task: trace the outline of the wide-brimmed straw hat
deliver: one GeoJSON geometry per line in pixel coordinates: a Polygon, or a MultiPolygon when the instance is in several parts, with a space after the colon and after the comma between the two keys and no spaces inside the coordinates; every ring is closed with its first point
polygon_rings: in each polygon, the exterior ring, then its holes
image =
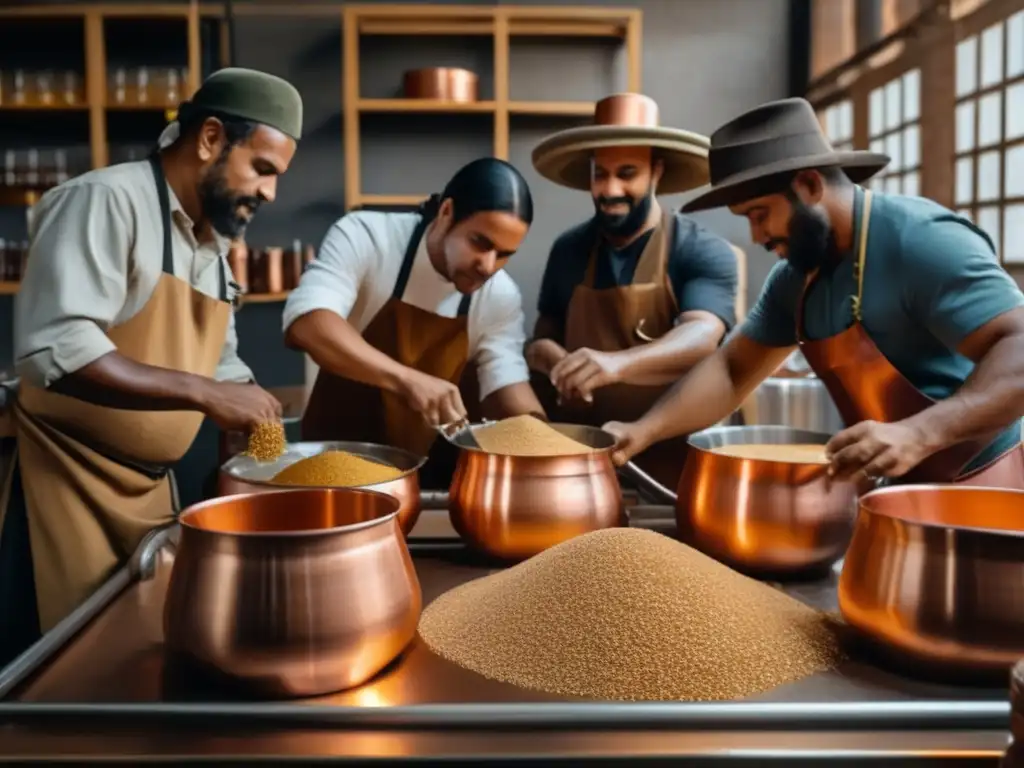
{"type": "Polygon", "coordinates": [[[660,195],[683,192],[708,184],[709,179],[708,160],[709,141],[707,137],[689,131],[659,126],[659,106],[651,99],[641,94],[623,93],[606,97],[595,104],[594,125],[563,130],[544,139],[532,152],[533,167],[544,177],[560,185],[579,190],[589,190],[591,181],[591,158],[594,150],[622,146],[646,146],[656,149],[665,166],[657,191],[660,195]]]}
{"type": "Polygon", "coordinates": [[[773,181],[795,172],[817,168],[840,167],[855,184],[865,181],[887,166],[891,159],[885,154],[863,151],[835,151],[824,133],[812,106],[803,98],[789,98],[767,103],[747,112],[722,126],[711,135],[709,155],[711,188],[682,207],[683,212],[688,212],[738,204],[774,192],[773,181]]]}

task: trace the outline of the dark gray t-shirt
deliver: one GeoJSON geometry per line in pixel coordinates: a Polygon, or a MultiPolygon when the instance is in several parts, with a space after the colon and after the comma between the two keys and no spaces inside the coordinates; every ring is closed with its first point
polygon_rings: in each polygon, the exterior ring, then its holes
{"type": "MultiPolygon", "coordinates": [[[[974,369],[973,362],[955,351],[966,337],[999,315],[1024,305],[1024,295],[999,263],[990,238],[969,221],[931,201],[921,198],[874,193],[872,202],[866,259],[863,279],[862,324],[883,355],[919,390],[938,401],[956,392],[974,369]]],[[[784,260],[773,267],[759,298],[740,329],[747,337],[767,346],[788,346],[796,343],[796,308],[805,277],[784,260]]],[[[808,292],[804,309],[804,334],[813,341],[835,335],[852,325],[852,299],[857,290],[854,274],[854,255],[851,251],[831,274],[819,276],[808,292]]],[[[1019,421],[1005,431],[970,466],[979,467],[1020,440],[1019,421]]],[[[856,188],[855,232],[859,232],[863,203],[863,189],[856,188]]]]}
{"type": "MultiPolygon", "coordinates": [[[[668,254],[668,277],[681,312],[701,310],[717,315],[730,330],[735,323],[735,299],[738,282],[736,256],[728,242],[681,214],[675,213],[675,232],[668,254]]],[[[592,219],[567,231],[557,239],[551,250],[541,285],[538,306],[540,315],[556,320],[564,326],[572,293],[584,280],[592,248],[598,237],[596,222],[592,219]]],[[[597,254],[594,284],[595,289],[604,289],[631,284],[638,261],[652,233],[648,233],[622,249],[616,249],[602,241],[597,254]]]]}

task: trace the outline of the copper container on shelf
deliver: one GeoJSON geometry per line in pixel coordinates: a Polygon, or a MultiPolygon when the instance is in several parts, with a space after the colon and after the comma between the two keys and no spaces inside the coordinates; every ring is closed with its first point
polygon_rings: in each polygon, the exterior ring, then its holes
{"type": "Polygon", "coordinates": [[[1013,665],[1024,656],[1024,491],[951,485],[908,485],[880,488],[861,497],[857,522],[840,579],[837,599],[845,622],[884,659],[926,676],[968,682],[1004,681],[1013,665]]]}
{"type": "Polygon", "coordinates": [[[335,442],[305,442],[289,443],[284,455],[272,462],[259,462],[241,453],[230,458],[220,469],[218,481],[218,494],[222,496],[244,493],[262,493],[299,487],[272,483],[272,478],[286,467],[300,460],[328,450],[344,451],[393,466],[401,470],[404,474],[387,482],[362,486],[360,489],[388,494],[399,502],[398,519],[401,530],[406,536],[414,528],[421,511],[419,478],[418,472],[427,459],[401,449],[377,444],[339,441],[335,442]]]}
{"type": "Polygon", "coordinates": [[[466,69],[445,67],[414,69],[404,73],[403,84],[404,97],[411,99],[424,99],[465,103],[478,101],[478,75],[466,69]]]}
{"type": "Polygon", "coordinates": [[[293,290],[298,286],[303,270],[303,254],[301,242],[295,239],[291,248],[284,252],[283,261],[283,280],[284,290],[293,290]]]}
{"type": "Polygon", "coordinates": [[[235,496],[203,502],[185,510],[180,517],[180,538],[168,586],[164,616],[165,644],[172,657],[184,658],[195,666],[225,677],[260,695],[272,697],[316,696],[361,685],[391,663],[414,638],[422,606],[421,588],[397,520],[399,501],[385,494],[349,489],[305,489],[235,496]]]}
{"type": "Polygon", "coordinates": [[[249,285],[248,273],[249,255],[248,247],[244,243],[236,242],[231,245],[228,254],[228,261],[234,280],[240,287],[243,292],[247,292],[249,285]]]}
{"type": "Polygon", "coordinates": [[[689,453],[675,493],[657,483],[633,464],[624,469],[643,488],[675,505],[680,539],[731,567],[754,576],[789,577],[818,575],[843,557],[852,535],[859,487],[854,482],[829,479],[826,465],[739,458],[713,452],[712,447],[741,444],[827,444],[830,435],[779,426],[714,427],[689,437],[689,453]]]}
{"type": "Polygon", "coordinates": [[[455,472],[449,491],[449,515],[453,527],[470,546],[491,556],[506,560],[522,560],[581,534],[627,524],[622,494],[611,455],[616,439],[610,434],[594,427],[563,424],[550,424],[569,437],[595,449],[592,453],[547,457],[498,455],[485,452],[472,444],[470,430],[454,436],[453,441],[460,449],[455,472]]]}
{"type": "Polygon", "coordinates": [[[267,247],[265,251],[266,287],[266,292],[272,294],[282,293],[284,290],[284,249],[280,247],[267,247]]]}

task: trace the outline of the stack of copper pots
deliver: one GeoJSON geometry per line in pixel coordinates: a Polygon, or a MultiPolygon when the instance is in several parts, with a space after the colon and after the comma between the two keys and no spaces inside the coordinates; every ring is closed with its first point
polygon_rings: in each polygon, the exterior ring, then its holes
{"type": "Polygon", "coordinates": [[[229,251],[228,260],[235,280],[245,294],[279,294],[293,289],[298,286],[303,270],[315,259],[315,248],[311,245],[303,245],[299,240],[295,240],[290,248],[272,247],[261,249],[251,249],[243,243],[239,242],[234,243],[229,251]]]}
{"type": "Polygon", "coordinates": [[[407,547],[398,525],[399,502],[388,494],[342,488],[292,490],[218,498],[189,507],[179,517],[180,535],[165,602],[164,631],[169,661],[183,660],[191,667],[241,686],[246,692],[265,697],[308,697],[351,688],[365,683],[400,655],[415,635],[422,606],[421,588],[407,547]]]}

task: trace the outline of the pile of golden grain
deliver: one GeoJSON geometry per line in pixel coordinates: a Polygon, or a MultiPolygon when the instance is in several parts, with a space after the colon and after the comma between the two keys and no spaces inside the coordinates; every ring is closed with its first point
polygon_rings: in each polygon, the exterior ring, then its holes
{"type": "Polygon", "coordinates": [[[640,529],[610,529],[576,537],[511,568],[462,585],[436,599],[421,616],[420,633],[427,645],[440,656],[489,678],[523,687],[566,696],[622,700],[727,700],[747,697],[834,667],[842,656],[829,618],[771,587],[746,577],[691,548],[665,536],[640,529]]]}
{"type": "Polygon", "coordinates": [[[402,475],[404,471],[393,466],[343,451],[325,451],[319,454],[301,460],[282,470],[274,476],[272,482],[287,485],[341,487],[354,487],[386,482],[402,475]]]}
{"type": "Polygon", "coordinates": [[[281,422],[269,422],[256,425],[250,432],[246,454],[258,461],[274,461],[284,453],[286,446],[284,427],[281,422]]]}
{"type": "Polygon", "coordinates": [[[475,429],[474,434],[481,449],[489,453],[513,456],[553,456],[591,453],[593,449],[564,435],[546,423],[530,415],[521,415],[496,422],[475,429]]]}

